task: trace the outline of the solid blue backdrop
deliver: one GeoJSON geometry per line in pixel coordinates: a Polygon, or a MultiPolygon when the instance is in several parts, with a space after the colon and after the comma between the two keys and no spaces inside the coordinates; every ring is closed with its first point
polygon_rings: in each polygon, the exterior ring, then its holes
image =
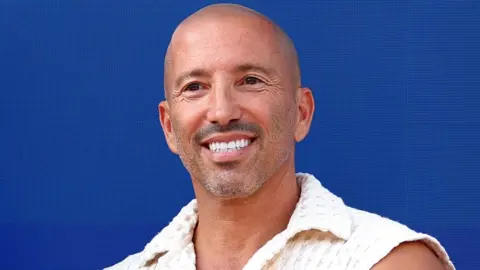
{"type": "MultiPolygon", "coordinates": [[[[157,105],[163,97],[163,56],[173,29],[184,17],[214,1],[92,1],[16,1],[2,0],[0,9],[0,269],[98,269],[118,262],[129,254],[139,251],[193,196],[190,180],[178,158],[168,151],[158,120],[157,105]]],[[[437,237],[446,247],[458,269],[480,269],[480,229],[479,193],[480,135],[480,4],[476,1],[317,1],[252,1],[237,1],[254,8],[272,18],[290,34],[299,51],[304,84],[313,89],[317,108],[311,133],[298,147],[297,162],[298,170],[315,174],[325,186],[343,198],[349,205],[384,215],[437,237]]]]}

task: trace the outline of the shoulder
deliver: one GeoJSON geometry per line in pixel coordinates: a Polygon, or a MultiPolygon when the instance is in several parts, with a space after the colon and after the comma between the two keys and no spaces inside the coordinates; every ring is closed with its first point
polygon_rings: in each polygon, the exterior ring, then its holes
{"type": "Polygon", "coordinates": [[[359,255],[362,257],[361,262],[366,268],[378,270],[387,269],[449,269],[455,269],[446,251],[439,241],[430,235],[414,231],[405,225],[385,217],[372,213],[349,207],[347,207],[352,219],[352,233],[348,241],[350,245],[358,250],[362,250],[359,255]],[[402,262],[408,259],[408,263],[402,262]]]}
{"type": "Polygon", "coordinates": [[[393,269],[402,270],[445,270],[447,268],[437,256],[422,242],[417,241],[415,242],[405,242],[396,247],[384,258],[377,263],[372,269],[375,270],[389,270],[393,269]]]}
{"type": "Polygon", "coordinates": [[[340,198],[321,185],[315,177],[309,174],[299,174],[302,187],[303,200],[299,208],[299,214],[297,218],[301,221],[303,216],[309,217],[305,222],[322,231],[326,228],[343,241],[328,242],[320,240],[318,245],[329,245],[337,249],[338,264],[345,265],[347,269],[372,269],[372,267],[386,267],[390,269],[396,269],[390,265],[398,266],[396,258],[407,256],[413,256],[424,259],[425,253],[433,257],[448,269],[455,269],[442,245],[433,237],[427,234],[417,232],[400,223],[373,213],[350,207],[340,198]],[[307,205],[308,211],[302,210],[307,205]]]}
{"type": "Polygon", "coordinates": [[[103,269],[105,270],[122,270],[137,269],[139,264],[140,264],[141,258],[141,253],[137,253],[130,255],[125,258],[121,261],[113,265],[106,268],[103,269]]]}

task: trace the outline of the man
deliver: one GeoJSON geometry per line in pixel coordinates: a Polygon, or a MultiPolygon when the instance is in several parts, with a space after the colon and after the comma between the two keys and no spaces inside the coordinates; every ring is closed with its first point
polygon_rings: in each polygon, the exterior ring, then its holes
{"type": "Polygon", "coordinates": [[[417,233],[400,224],[382,217],[346,206],[341,199],[328,191],[310,174],[296,173],[294,162],[295,143],[304,139],[309,130],[314,110],[314,101],[311,90],[301,85],[300,72],[295,48],[288,36],[268,18],[250,9],[236,5],[218,4],[204,8],[183,21],[174,32],[166,55],[165,68],[165,100],[159,104],[160,120],[169,148],[178,155],[191,176],[196,199],[182,209],[178,216],[149,243],[142,252],[132,255],[108,269],[353,269],[405,269],[414,270],[455,269],[444,249],[436,239],[424,234],[417,233]]]}

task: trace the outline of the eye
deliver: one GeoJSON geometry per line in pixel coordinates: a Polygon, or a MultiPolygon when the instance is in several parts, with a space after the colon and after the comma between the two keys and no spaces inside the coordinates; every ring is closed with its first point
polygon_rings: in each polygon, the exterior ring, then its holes
{"type": "Polygon", "coordinates": [[[199,83],[191,83],[187,85],[184,89],[184,91],[193,91],[191,92],[195,91],[200,90],[202,89],[202,85],[199,83]]]}
{"type": "Polygon", "coordinates": [[[259,79],[255,77],[250,76],[246,76],[244,80],[244,84],[253,85],[258,83],[262,83],[264,82],[259,79]]]}

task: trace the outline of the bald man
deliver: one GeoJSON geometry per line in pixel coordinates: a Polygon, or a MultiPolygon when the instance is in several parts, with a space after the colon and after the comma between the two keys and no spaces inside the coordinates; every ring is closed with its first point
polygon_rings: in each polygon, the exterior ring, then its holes
{"type": "Polygon", "coordinates": [[[296,172],[294,163],[295,145],[307,136],[314,112],[314,100],[311,90],[302,86],[296,51],[289,37],[268,18],[250,9],[236,5],[218,4],[200,10],[183,21],[174,32],[166,55],[164,84],[166,100],[158,104],[160,120],[169,149],[178,155],[191,177],[196,199],[183,208],[170,224],[151,240],[140,253],[132,254],[108,270],[131,269],[243,269],[248,270],[271,269],[391,269],[426,270],[455,269],[446,252],[435,238],[414,231],[401,224],[380,216],[346,206],[341,199],[327,190],[313,175],[296,172]]]}

